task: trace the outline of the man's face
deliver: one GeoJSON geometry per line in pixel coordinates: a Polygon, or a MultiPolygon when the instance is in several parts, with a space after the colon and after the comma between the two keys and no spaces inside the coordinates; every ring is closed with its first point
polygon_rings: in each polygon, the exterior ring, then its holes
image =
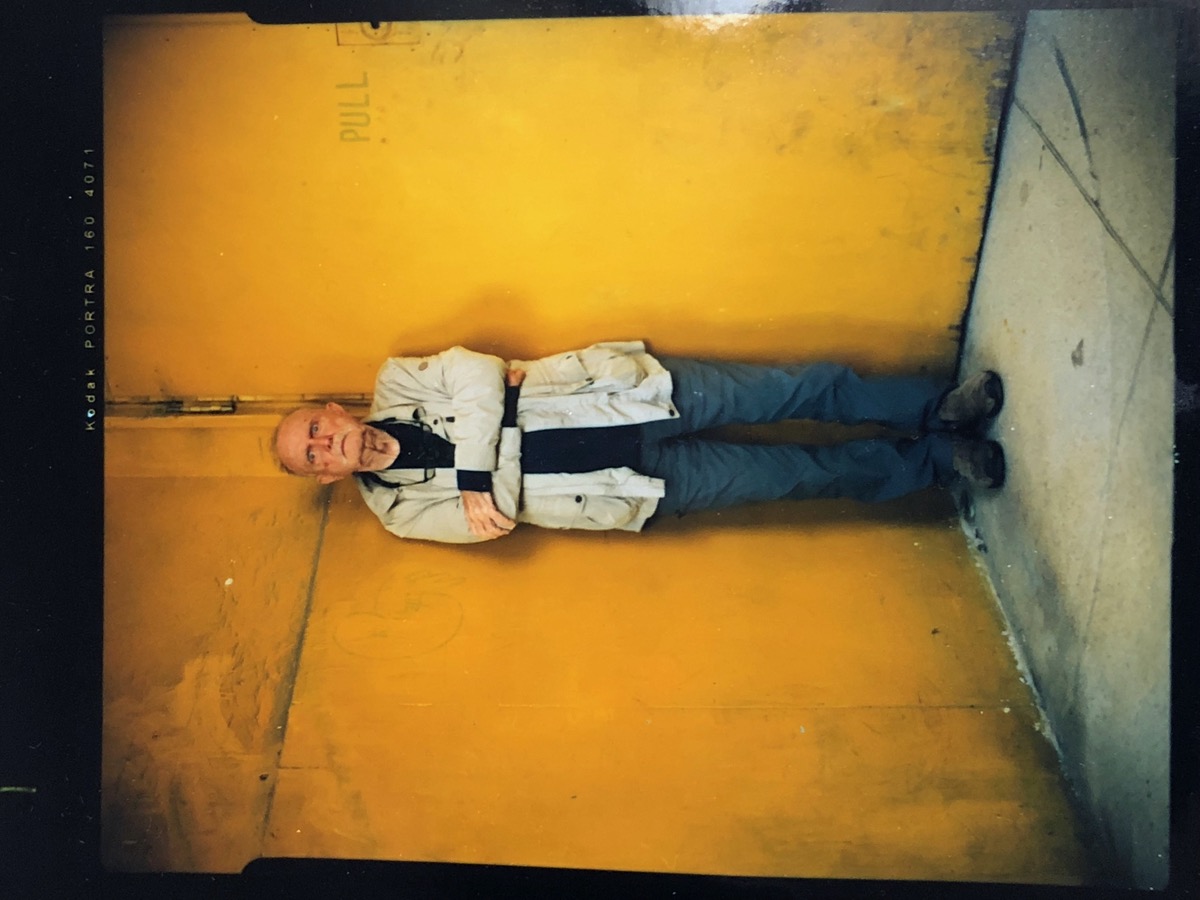
{"type": "Polygon", "coordinates": [[[368,427],[336,404],[331,402],[324,407],[305,408],[294,411],[285,418],[277,431],[276,450],[282,463],[295,474],[316,477],[321,484],[331,483],[357,471],[368,471],[373,460],[364,460],[368,427]]]}

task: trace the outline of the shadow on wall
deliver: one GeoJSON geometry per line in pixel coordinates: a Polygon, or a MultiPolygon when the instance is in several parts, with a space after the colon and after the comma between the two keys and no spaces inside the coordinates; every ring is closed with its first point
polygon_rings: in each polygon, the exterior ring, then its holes
{"type": "Polygon", "coordinates": [[[573,308],[562,320],[550,321],[536,317],[534,305],[504,289],[482,293],[460,316],[437,326],[398,333],[391,345],[396,356],[430,355],[457,344],[506,359],[527,359],[613,340],[645,340],[652,353],[734,361],[787,363],[829,361],[850,365],[864,374],[897,372],[947,377],[951,374],[961,335],[961,325],[933,326],[923,331],[910,320],[896,323],[831,314],[826,311],[782,317],[774,316],[755,323],[725,323],[705,318],[682,321],[672,314],[643,309],[628,310],[615,303],[612,316],[588,316],[573,308]],[[795,352],[790,357],[763,351],[763,347],[779,343],[771,335],[786,335],[795,352]],[[475,323],[489,322],[484,331],[475,323]],[[506,311],[498,320],[497,310],[506,311]]]}

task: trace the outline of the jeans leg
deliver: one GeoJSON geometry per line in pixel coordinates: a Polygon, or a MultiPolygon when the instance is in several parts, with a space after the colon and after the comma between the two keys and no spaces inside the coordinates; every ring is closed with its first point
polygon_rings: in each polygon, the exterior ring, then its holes
{"type": "Polygon", "coordinates": [[[853,425],[871,422],[906,431],[918,431],[936,424],[935,410],[946,388],[931,379],[916,377],[862,378],[848,367],[829,363],[781,366],[766,366],[724,362],[709,362],[670,357],[660,359],[673,377],[673,398],[681,417],[664,424],[663,435],[690,433],[728,424],[760,424],[792,419],[807,419],[853,425]]]}
{"type": "Polygon", "coordinates": [[[951,438],[933,433],[914,440],[860,440],[832,446],[768,445],[737,444],[688,438],[644,444],[639,472],[665,479],[666,494],[659,504],[657,515],[682,514],[750,502],[781,499],[847,498],[870,502],[889,500],[937,484],[944,484],[953,477],[951,438]]]}

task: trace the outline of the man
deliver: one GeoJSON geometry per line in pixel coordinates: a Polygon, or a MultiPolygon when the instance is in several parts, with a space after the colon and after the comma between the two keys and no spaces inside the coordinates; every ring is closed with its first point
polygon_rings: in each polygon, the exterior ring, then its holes
{"type": "Polygon", "coordinates": [[[518,522],[553,528],[641,530],[650,518],[768,499],[848,498],[880,502],[931,486],[963,481],[975,488],[1000,488],[1006,467],[1000,444],[974,437],[1002,408],[1003,390],[999,375],[987,371],[951,390],[928,379],[907,377],[863,379],[846,367],[826,363],[804,366],[759,366],[651,356],[640,341],[602,344],[537,360],[511,362],[458,347],[430,357],[388,359],[379,372],[372,408],[362,422],[334,403],[290,412],[276,430],[273,447],[284,469],[328,484],[353,473],[369,507],[392,533],[402,537],[461,543],[494,539],[510,533],[518,522]],[[788,418],[851,424],[874,422],[917,435],[913,438],[858,440],[836,446],[746,445],[707,439],[701,433],[721,425],[777,422],[788,418]]]}

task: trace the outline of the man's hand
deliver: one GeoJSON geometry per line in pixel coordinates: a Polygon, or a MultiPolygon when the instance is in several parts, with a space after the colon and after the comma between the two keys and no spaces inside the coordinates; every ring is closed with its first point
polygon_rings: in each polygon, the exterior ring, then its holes
{"type": "MultiPolygon", "coordinates": [[[[489,540],[504,536],[511,532],[517,523],[499,511],[490,492],[460,491],[465,515],[470,533],[474,536],[489,540]]],[[[525,379],[526,371],[517,369],[506,369],[505,382],[508,387],[518,387],[525,379]]]]}
{"type": "Polygon", "coordinates": [[[473,535],[491,540],[506,535],[512,531],[517,523],[506,516],[497,509],[492,494],[488,492],[461,491],[464,511],[470,531],[473,535]]]}

